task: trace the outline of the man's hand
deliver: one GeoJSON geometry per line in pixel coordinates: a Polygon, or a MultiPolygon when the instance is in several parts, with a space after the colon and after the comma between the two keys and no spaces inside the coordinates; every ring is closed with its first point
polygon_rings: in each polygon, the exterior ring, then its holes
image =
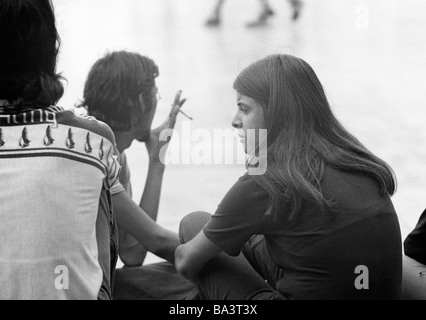
{"type": "Polygon", "coordinates": [[[150,162],[162,163],[160,157],[160,153],[163,147],[170,142],[171,137],[166,141],[160,141],[160,135],[162,131],[169,129],[174,129],[176,122],[177,115],[180,109],[186,101],[186,99],[181,99],[182,92],[180,89],[176,94],[174,102],[172,105],[172,109],[169,116],[163,124],[156,128],[151,131],[150,138],[146,142],[146,146],[149,156],[150,162]]]}

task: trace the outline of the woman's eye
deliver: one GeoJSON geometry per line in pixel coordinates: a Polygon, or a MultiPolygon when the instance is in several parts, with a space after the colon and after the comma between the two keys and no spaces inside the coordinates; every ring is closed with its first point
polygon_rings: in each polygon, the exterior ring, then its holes
{"type": "Polygon", "coordinates": [[[247,110],[241,107],[239,107],[239,110],[243,112],[245,114],[247,114],[247,110]]]}

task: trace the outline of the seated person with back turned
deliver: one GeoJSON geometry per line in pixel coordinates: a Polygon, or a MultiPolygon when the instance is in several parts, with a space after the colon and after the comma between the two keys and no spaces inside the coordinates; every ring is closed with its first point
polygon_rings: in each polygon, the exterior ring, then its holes
{"type": "Polygon", "coordinates": [[[197,291],[193,284],[176,273],[173,263],[175,250],[180,243],[177,233],[166,230],[156,223],[165,164],[160,160],[160,151],[165,149],[168,141],[159,141],[162,130],[174,128],[177,115],[186,99],[181,99],[181,90],[176,94],[170,115],[166,121],[158,128],[150,130],[156,110],[159,97],[155,79],[160,74],[154,60],[136,53],[121,51],[107,54],[93,65],[87,78],[84,91],[84,100],[81,104],[89,114],[106,123],[112,128],[116,138],[122,170],[119,177],[121,183],[111,190],[114,212],[117,218],[120,244],[119,255],[126,267],[117,271],[114,292],[114,299],[191,299],[197,291]],[[144,190],[139,205],[133,202],[130,175],[125,153],[134,140],[145,143],[149,157],[148,172],[144,190]],[[143,266],[147,250],[170,262],[143,266]],[[139,223],[134,223],[129,217],[135,217],[139,223]]]}
{"type": "Polygon", "coordinates": [[[55,24],[53,7],[50,0],[0,0],[0,182],[0,296],[0,300],[110,299],[112,295],[111,282],[114,273],[116,238],[114,234],[114,222],[108,199],[109,189],[114,186],[118,178],[120,167],[113,133],[107,125],[92,118],[81,117],[56,105],[64,91],[60,76],[56,72],[56,61],[59,49],[59,38],[55,24]]]}
{"type": "Polygon", "coordinates": [[[403,295],[403,299],[409,299],[426,300],[426,209],[422,215],[415,229],[409,234],[404,243],[404,249],[405,253],[404,260],[403,295]]]}

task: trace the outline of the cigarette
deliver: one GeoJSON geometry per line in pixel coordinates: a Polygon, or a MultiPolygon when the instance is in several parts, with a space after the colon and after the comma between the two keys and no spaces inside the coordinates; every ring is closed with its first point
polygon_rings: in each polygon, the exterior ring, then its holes
{"type": "Polygon", "coordinates": [[[181,115],[183,115],[190,120],[193,121],[193,118],[188,115],[180,109],[179,108],[179,112],[183,114],[181,115]]]}

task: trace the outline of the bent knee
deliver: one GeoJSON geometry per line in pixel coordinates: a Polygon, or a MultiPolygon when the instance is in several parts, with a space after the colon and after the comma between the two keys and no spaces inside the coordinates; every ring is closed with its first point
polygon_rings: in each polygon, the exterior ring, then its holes
{"type": "Polygon", "coordinates": [[[204,226],[208,223],[212,215],[206,212],[201,212],[197,212],[191,213],[186,216],[181,220],[179,230],[179,235],[181,243],[185,243],[193,239],[199,232],[203,230],[204,226]]]}

